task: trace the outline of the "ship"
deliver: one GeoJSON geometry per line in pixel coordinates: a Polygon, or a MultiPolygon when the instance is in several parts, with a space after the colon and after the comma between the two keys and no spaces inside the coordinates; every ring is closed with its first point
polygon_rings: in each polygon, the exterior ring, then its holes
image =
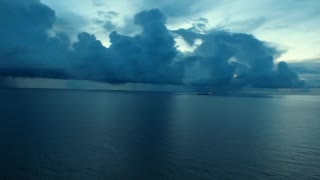
{"type": "Polygon", "coordinates": [[[213,94],[210,92],[195,92],[195,95],[207,95],[208,96],[213,94]]]}

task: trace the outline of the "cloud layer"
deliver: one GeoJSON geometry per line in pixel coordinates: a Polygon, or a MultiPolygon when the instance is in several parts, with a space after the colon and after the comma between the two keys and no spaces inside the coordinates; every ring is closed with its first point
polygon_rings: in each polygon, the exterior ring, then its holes
{"type": "MultiPolygon", "coordinates": [[[[249,86],[256,87],[302,87],[304,84],[285,62],[274,64],[274,59],[282,53],[277,49],[249,34],[235,33],[219,30],[202,31],[203,23],[198,23],[192,28],[173,31],[169,30],[166,25],[166,16],[158,9],[143,11],[134,16],[134,23],[142,29],[141,33],[134,36],[122,35],[115,31],[109,34],[111,46],[107,48],[93,35],[85,32],[78,34],[77,42],[71,43],[68,36],[62,32],[52,32],[56,19],[54,11],[37,0],[1,0],[0,5],[0,75],[8,76],[46,77],[72,79],[82,79],[115,83],[125,83],[129,82],[140,83],[175,84],[203,85],[215,88],[229,88],[249,86]],[[184,53],[178,50],[175,39],[180,37],[191,46],[196,46],[195,51],[184,53]],[[197,46],[195,41],[202,42],[197,46]]],[[[105,27],[110,31],[110,25],[105,27]]]]}

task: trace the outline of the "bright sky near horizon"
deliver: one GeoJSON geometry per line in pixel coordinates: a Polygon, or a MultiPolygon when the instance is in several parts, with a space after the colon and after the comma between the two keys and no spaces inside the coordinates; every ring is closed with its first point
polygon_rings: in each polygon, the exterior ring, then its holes
{"type": "Polygon", "coordinates": [[[242,32],[252,34],[261,40],[273,43],[281,49],[285,51],[279,59],[287,61],[317,59],[320,57],[320,40],[319,36],[320,32],[320,1],[316,0],[284,0],[280,1],[274,0],[239,0],[235,1],[223,0],[178,0],[174,1],[170,0],[157,1],[143,0],[119,0],[115,1],[105,0],[67,0],[63,1],[49,0],[42,0],[43,3],[48,5],[55,10],[58,18],[57,24],[55,28],[64,30],[74,35],[79,32],[84,31],[94,34],[106,45],[108,44],[108,36],[111,31],[116,30],[123,34],[131,34],[139,31],[138,27],[133,25],[133,15],[141,11],[153,8],[158,8],[168,16],[168,27],[171,29],[177,29],[183,27],[189,27],[200,18],[206,18],[208,21],[208,29],[215,28],[220,28],[229,30],[235,32],[242,32]]]}

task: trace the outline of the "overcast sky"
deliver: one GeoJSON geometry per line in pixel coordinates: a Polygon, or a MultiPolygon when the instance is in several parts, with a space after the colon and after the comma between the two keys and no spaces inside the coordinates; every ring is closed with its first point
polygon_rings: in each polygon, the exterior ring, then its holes
{"type": "Polygon", "coordinates": [[[208,19],[208,28],[220,28],[227,29],[231,31],[248,33],[253,34],[259,39],[273,43],[286,51],[279,59],[286,61],[316,59],[320,57],[320,40],[319,36],[320,32],[319,24],[320,20],[320,1],[316,0],[284,0],[280,1],[276,0],[239,0],[235,1],[223,0],[164,0],[160,1],[140,0],[119,0],[115,1],[107,0],[67,0],[63,1],[51,0],[43,0],[42,2],[48,5],[55,10],[58,18],[58,22],[55,28],[66,30],[73,34],[83,31],[95,34],[106,46],[109,44],[108,36],[111,30],[116,30],[123,34],[133,34],[140,30],[133,25],[133,15],[140,11],[154,8],[158,8],[168,16],[168,27],[172,29],[191,26],[193,22],[200,18],[204,18],[208,19]]]}

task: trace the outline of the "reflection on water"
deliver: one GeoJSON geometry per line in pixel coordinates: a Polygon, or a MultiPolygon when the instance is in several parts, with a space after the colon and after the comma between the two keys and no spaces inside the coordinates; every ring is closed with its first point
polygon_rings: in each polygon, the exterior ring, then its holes
{"type": "Polygon", "coordinates": [[[320,98],[315,96],[277,96],[272,98],[177,95],[150,93],[120,93],[41,90],[0,90],[0,160],[0,179],[94,179],[246,179],[315,179],[320,178],[320,124],[319,117],[320,98]]]}

